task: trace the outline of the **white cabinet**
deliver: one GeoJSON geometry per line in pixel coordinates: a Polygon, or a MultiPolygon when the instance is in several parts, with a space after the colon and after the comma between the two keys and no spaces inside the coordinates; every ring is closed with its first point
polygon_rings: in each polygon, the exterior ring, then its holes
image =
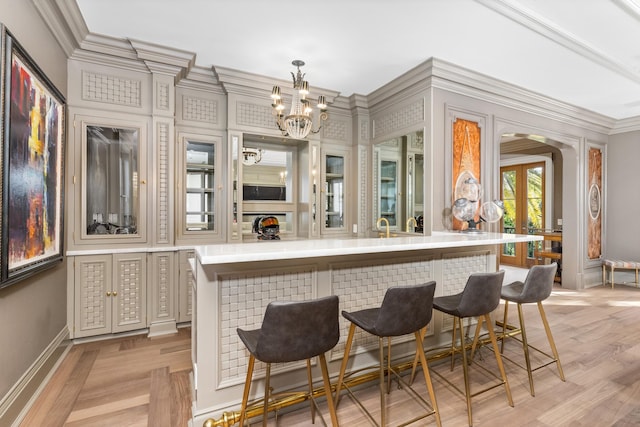
{"type": "Polygon", "coordinates": [[[74,301],[74,317],[72,338],[123,332],[147,327],[146,272],[146,254],[132,253],[130,254],[92,255],[72,257],[68,258],[73,265],[74,301]]]}

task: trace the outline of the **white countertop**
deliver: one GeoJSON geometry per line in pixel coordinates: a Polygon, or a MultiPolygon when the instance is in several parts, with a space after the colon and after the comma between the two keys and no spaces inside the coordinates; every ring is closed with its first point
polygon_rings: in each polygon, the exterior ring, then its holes
{"type": "Polygon", "coordinates": [[[543,240],[541,236],[491,233],[433,232],[433,236],[416,236],[384,238],[324,239],[312,240],[302,240],[258,241],[250,243],[220,244],[196,246],[195,251],[198,259],[202,265],[210,265],[257,261],[295,259],[331,256],[431,249],[454,248],[490,245],[543,240]]]}

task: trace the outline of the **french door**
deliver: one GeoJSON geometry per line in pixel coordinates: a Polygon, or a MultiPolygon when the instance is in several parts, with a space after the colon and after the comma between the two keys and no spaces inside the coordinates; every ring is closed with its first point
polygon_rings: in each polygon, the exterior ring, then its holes
{"type": "MultiPolygon", "coordinates": [[[[501,167],[501,197],[505,206],[504,216],[502,221],[503,233],[522,234],[532,234],[538,229],[544,229],[545,207],[545,162],[536,162],[535,163],[521,164],[501,167]]],[[[500,258],[500,263],[526,268],[534,264],[533,254],[536,242],[526,242],[524,243],[512,243],[504,244],[502,250],[500,258]]]]}

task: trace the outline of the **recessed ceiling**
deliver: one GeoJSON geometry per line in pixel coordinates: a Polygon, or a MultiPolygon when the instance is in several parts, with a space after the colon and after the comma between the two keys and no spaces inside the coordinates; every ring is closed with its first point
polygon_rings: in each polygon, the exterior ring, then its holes
{"type": "Polygon", "coordinates": [[[154,43],[196,53],[196,64],[203,66],[217,65],[281,79],[290,79],[291,60],[300,59],[307,63],[303,70],[312,86],[338,91],[345,97],[355,93],[366,95],[431,57],[435,57],[576,106],[616,119],[640,116],[640,0],[398,0],[391,2],[379,0],[269,1],[259,0],[76,0],[89,29],[93,33],[154,43]]]}

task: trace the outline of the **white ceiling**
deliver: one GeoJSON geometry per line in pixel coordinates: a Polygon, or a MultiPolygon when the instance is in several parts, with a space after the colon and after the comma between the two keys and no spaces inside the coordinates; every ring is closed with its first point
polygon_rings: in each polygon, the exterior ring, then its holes
{"type": "Polygon", "coordinates": [[[435,57],[615,119],[640,116],[640,0],[393,0],[326,0],[322,1],[206,0],[76,0],[91,32],[121,38],[127,38],[159,44],[196,53],[196,63],[201,66],[217,65],[281,79],[289,79],[293,59],[304,59],[306,76],[312,86],[338,91],[345,97],[355,93],[366,95],[431,57],[435,57]]]}

